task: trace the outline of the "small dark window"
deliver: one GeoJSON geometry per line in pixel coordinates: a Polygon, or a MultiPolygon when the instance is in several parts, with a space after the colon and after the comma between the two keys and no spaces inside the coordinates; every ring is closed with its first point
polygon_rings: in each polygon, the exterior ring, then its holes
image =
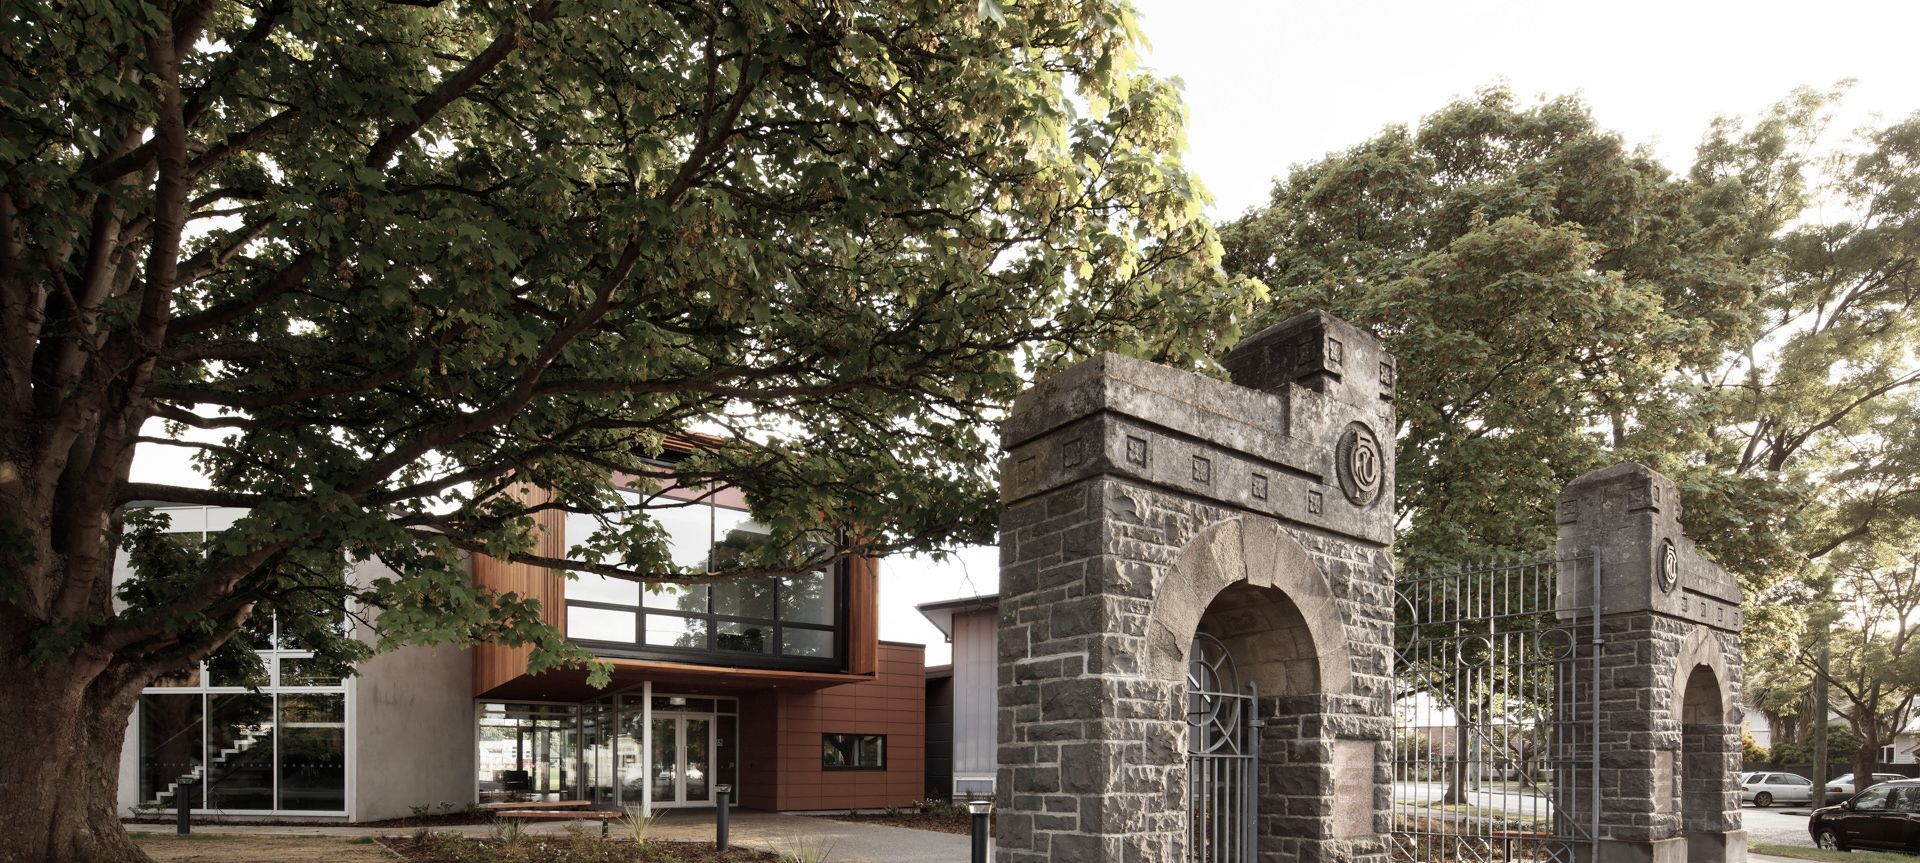
{"type": "Polygon", "coordinates": [[[886,766],[886,735],[823,734],[823,768],[830,770],[884,770],[886,766]]]}

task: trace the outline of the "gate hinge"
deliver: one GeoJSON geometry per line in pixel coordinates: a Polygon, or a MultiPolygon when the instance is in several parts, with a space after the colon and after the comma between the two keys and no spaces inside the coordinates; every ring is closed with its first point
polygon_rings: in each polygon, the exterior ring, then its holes
{"type": "Polygon", "coordinates": [[[1264,720],[1256,719],[1251,719],[1248,723],[1249,727],[1256,728],[1264,728],[1267,724],[1264,720]]]}

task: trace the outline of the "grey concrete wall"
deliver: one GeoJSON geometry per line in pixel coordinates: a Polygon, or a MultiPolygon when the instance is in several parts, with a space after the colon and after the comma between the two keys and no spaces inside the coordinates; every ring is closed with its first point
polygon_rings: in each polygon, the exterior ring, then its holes
{"type": "Polygon", "coordinates": [[[1196,630],[1223,611],[1215,599],[1237,584],[1281,592],[1299,616],[1247,648],[1251,665],[1286,680],[1313,679],[1308,692],[1278,680],[1258,705],[1263,717],[1257,828],[1260,857],[1321,861],[1385,861],[1381,834],[1389,827],[1392,643],[1392,456],[1392,361],[1370,337],[1335,319],[1309,314],[1249,337],[1227,360],[1234,384],[1111,355],[1095,357],[1023,394],[1005,425],[1002,482],[998,861],[1157,861],[1183,859],[1187,826],[1185,681],[1187,652],[1196,630]]]}
{"type": "MultiPolygon", "coordinates": [[[[352,820],[363,821],[407,816],[411,807],[451,803],[458,809],[474,801],[475,745],[472,659],[469,651],[440,647],[406,647],[377,656],[362,664],[350,684],[349,707],[353,714],[353,735],[349,742],[353,785],[352,820]]],[[[354,576],[371,579],[386,569],[376,561],[361,565],[354,576]]]]}

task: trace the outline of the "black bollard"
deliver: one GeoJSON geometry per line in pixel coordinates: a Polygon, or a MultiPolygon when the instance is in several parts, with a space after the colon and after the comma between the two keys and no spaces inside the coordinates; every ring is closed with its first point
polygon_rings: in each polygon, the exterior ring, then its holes
{"type": "Polygon", "coordinates": [[[991,801],[969,801],[967,805],[971,814],[971,857],[972,863],[986,863],[988,851],[989,815],[992,806],[991,801]]]}
{"type": "Polygon", "coordinates": [[[176,784],[174,791],[176,806],[176,831],[178,835],[189,835],[191,831],[191,813],[192,803],[190,799],[190,792],[193,786],[192,777],[182,777],[176,784]]]}
{"type": "Polygon", "coordinates": [[[729,817],[731,790],[731,785],[720,784],[715,786],[717,798],[715,844],[718,850],[723,852],[729,850],[730,838],[729,817]]]}

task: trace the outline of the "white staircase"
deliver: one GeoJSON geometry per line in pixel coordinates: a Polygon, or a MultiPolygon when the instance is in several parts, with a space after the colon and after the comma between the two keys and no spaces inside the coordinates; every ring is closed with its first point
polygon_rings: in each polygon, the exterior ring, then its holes
{"type": "MultiPolygon", "coordinates": [[[[258,741],[272,737],[273,726],[270,722],[263,724],[242,726],[231,747],[222,747],[216,755],[205,763],[194,765],[182,778],[190,777],[190,781],[197,786],[202,784],[209,767],[223,765],[235,756],[248,752],[258,741]]],[[[176,779],[146,804],[156,808],[168,808],[182,782],[176,779]]]]}

